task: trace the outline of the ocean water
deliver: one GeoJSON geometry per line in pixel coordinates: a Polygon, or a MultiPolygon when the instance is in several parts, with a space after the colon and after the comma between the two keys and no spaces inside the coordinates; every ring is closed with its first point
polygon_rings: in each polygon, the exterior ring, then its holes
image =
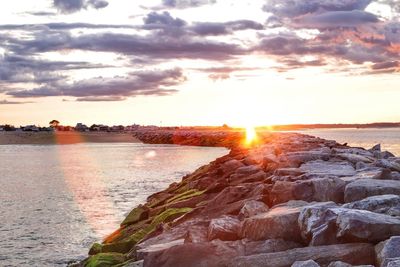
{"type": "Polygon", "coordinates": [[[224,148],[187,147],[165,145],[120,144],[108,144],[46,145],[20,145],[0,146],[0,266],[65,266],[70,261],[84,258],[87,254],[88,249],[93,242],[100,241],[106,235],[117,229],[119,224],[132,208],[145,201],[147,196],[166,188],[171,182],[180,181],[182,176],[215,159],[228,153],[224,148]]]}
{"type": "Polygon", "coordinates": [[[302,133],[320,137],[325,139],[334,140],[340,143],[348,143],[348,145],[353,146],[362,147],[368,149],[372,147],[377,144],[381,144],[383,150],[389,151],[397,156],[400,156],[400,128],[376,128],[364,129],[346,128],[344,129],[316,129],[300,131],[302,133]]]}

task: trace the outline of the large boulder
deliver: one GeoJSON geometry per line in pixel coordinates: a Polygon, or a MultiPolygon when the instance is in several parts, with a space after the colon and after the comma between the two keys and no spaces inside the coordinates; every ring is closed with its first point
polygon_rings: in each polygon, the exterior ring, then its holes
{"type": "Polygon", "coordinates": [[[310,202],[313,201],[333,201],[339,203],[343,202],[344,190],[346,184],[343,180],[338,178],[333,177],[331,178],[318,178],[302,181],[289,182],[279,181],[275,183],[271,191],[270,196],[270,200],[271,204],[276,204],[286,202],[290,200],[302,200],[310,202]]]}
{"type": "Polygon", "coordinates": [[[353,166],[349,163],[345,161],[331,161],[315,160],[317,161],[313,161],[307,162],[300,166],[300,169],[305,172],[309,174],[320,176],[351,176],[356,174],[356,172],[353,166]]]}
{"type": "Polygon", "coordinates": [[[327,266],[330,267],[374,267],[374,265],[359,265],[355,266],[347,263],[345,262],[340,261],[336,261],[331,263],[327,266]]]}
{"type": "Polygon", "coordinates": [[[374,264],[374,249],[373,245],[365,243],[352,243],[348,244],[341,244],[325,246],[319,246],[299,248],[294,249],[282,252],[272,253],[267,253],[248,256],[243,256],[232,259],[229,265],[231,267],[247,267],[251,266],[264,267],[285,267],[290,266],[297,261],[302,261],[313,260],[319,264],[325,266],[334,261],[343,261],[354,265],[367,264],[374,264]]]}
{"type": "Polygon", "coordinates": [[[320,267],[320,265],[314,261],[312,260],[308,260],[306,261],[297,261],[294,263],[293,263],[291,267],[320,267]]]}
{"type": "Polygon", "coordinates": [[[287,207],[283,206],[281,207],[273,208],[268,212],[264,213],[248,218],[243,221],[242,228],[240,234],[241,238],[247,238],[253,240],[282,239],[294,241],[301,241],[300,230],[297,223],[298,217],[300,213],[300,207],[287,207]]]}
{"type": "Polygon", "coordinates": [[[313,245],[319,245],[346,242],[367,242],[376,243],[387,239],[394,235],[400,235],[400,219],[387,215],[375,213],[363,210],[355,210],[342,208],[338,208],[326,206],[305,207],[301,212],[299,219],[299,225],[303,237],[313,245]]]}
{"type": "Polygon", "coordinates": [[[267,212],[269,209],[267,205],[263,202],[255,200],[248,200],[250,201],[246,201],[239,213],[239,219],[243,219],[251,217],[257,215],[261,213],[267,212]]]}
{"type": "Polygon", "coordinates": [[[400,258],[400,236],[394,236],[389,239],[380,243],[375,247],[376,257],[376,261],[379,267],[387,267],[389,262],[393,259],[396,258],[400,258]]]}
{"type": "Polygon", "coordinates": [[[345,188],[344,199],[346,203],[355,201],[363,199],[371,196],[391,194],[400,195],[400,181],[387,180],[365,179],[360,179],[355,181],[348,184],[345,188]]]}
{"type": "Polygon", "coordinates": [[[352,209],[367,210],[372,212],[385,214],[390,215],[395,215],[398,208],[400,208],[400,196],[396,195],[381,195],[375,196],[370,197],[357,201],[345,204],[341,207],[352,209]]]}
{"type": "Polygon", "coordinates": [[[237,218],[230,216],[223,216],[221,217],[216,219],[212,219],[209,226],[208,231],[208,240],[220,239],[225,241],[236,240],[238,239],[238,234],[240,227],[240,222],[237,218]]]}

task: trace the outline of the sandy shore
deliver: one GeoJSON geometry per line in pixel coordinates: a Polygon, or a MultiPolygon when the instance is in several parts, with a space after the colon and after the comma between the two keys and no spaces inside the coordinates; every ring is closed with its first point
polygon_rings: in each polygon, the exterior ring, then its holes
{"type": "Polygon", "coordinates": [[[132,134],[128,133],[87,132],[37,132],[39,133],[31,132],[0,132],[0,145],[21,144],[65,144],[88,143],[134,143],[139,142],[132,134]]]}

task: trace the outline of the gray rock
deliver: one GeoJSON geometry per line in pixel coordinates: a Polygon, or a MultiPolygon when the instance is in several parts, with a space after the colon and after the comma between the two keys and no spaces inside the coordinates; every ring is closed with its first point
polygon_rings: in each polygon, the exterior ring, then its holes
{"type": "Polygon", "coordinates": [[[179,239],[170,242],[164,243],[155,244],[148,246],[144,248],[138,249],[136,252],[136,258],[139,260],[141,260],[145,258],[148,254],[152,253],[156,253],[164,251],[170,248],[175,246],[184,244],[184,239],[179,239]]]}
{"type": "Polygon", "coordinates": [[[251,240],[283,239],[293,241],[300,241],[301,239],[300,230],[297,223],[298,218],[301,208],[279,207],[272,209],[268,212],[264,213],[248,218],[243,221],[242,228],[240,234],[241,238],[247,238],[251,240]]]}
{"type": "Polygon", "coordinates": [[[367,179],[360,179],[355,181],[348,184],[345,188],[344,199],[345,203],[352,202],[366,198],[371,196],[380,195],[391,194],[400,195],[400,181],[385,180],[367,179]]]}
{"type": "Polygon", "coordinates": [[[211,221],[208,230],[208,240],[212,241],[210,240],[218,239],[227,241],[232,240],[237,240],[238,238],[238,234],[240,227],[240,222],[237,218],[230,216],[222,216],[221,218],[213,219],[211,221]]]}
{"type": "Polygon", "coordinates": [[[317,178],[303,181],[287,182],[282,182],[280,181],[275,183],[270,193],[270,202],[273,204],[283,203],[292,200],[302,200],[310,202],[313,201],[333,201],[338,203],[343,202],[344,196],[344,190],[346,183],[342,179],[333,177],[331,178],[317,178]]]}
{"type": "Polygon", "coordinates": [[[246,201],[239,213],[239,219],[243,219],[248,218],[254,216],[258,214],[267,212],[269,209],[269,207],[264,203],[260,201],[252,200],[248,200],[250,201],[246,201]]]}
{"type": "Polygon", "coordinates": [[[375,165],[379,167],[388,168],[394,171],[400,172],[400,164],[395,161],[391,161],[387,159],[380,159],[376,161],[375,165]]]}
{"type": "Polygon", "coordinates": [[[327,246],[311,247],[298,248],[282,252],[272,253],[267,253],[249,256],[239,257],[233,259],[228,266],[235,267],[247,267],[251,266],[264,267],[285,267],[290,266],[297,261],[315,260],[320,265],[325,266],[334,261],[342,261],[354,264],[374,264],[374,249],[373,245],[364,243],[351,243],[349,244],[340,244],[327,246]]]}
{"type": "Polygon", "coordinates": [[[305,163],[299,167],[301,170],[307,173],[322,176],[351,176],[356,174],[355,170],[351,164],[347,162],[324,161],[320,160],[315,160],[317,161],[312,161],[305,163]]]}
{"type": "Polygon", "coordinates": [[[241,162],[235,159],[232,159],[222,164],[221,167],[224,174],[226,174],[231,173],[235,171],[239,168],[244,166],[245,165],[241,162]]]}
{"type": "Polygon", "coordinates": [[[143,267],[144,261],[142,260],[139,261],[131,262],[125,265],[122,266],[124,267],[143,267]]]}
{"type": "Polygon", "coordinates": [[[341,207],[351,209],[367,210],[373,212],[385,214],[388,214],[389,211],[393,209],[394,210],[393,208],[400,207],[400,196],[396,195],[380,195],[378,196],[374,196],[370,197],[354,202],[346,204],[345,204],[341,207]]]}
{"type": "Polygon", "coordinates": [[[400,267],[400,258],[392,258],[394,259],[389,259],[389,261],[387,267],[400,267]]]}
{"type": "Polygon", "coordinates": [[[244,247],[244,255],[242,256],[245,256],[264,253],[268,253],[284,251],[296,248],[298,248],[304,246],[300,244],[295,242],[283,240],[284,239],[271,239],[260,241],[252,241],[244,239],[240,241],[243,243],[244,247]]]}
{"type": "Polygon", "coordinates": [[[241,175],[249,175],[254,174],[262,170],[261,169],[261,168],[255,165],[249,165],[251,166],[247,166],[241,167],[236,170],[236,174],[241,175]]]}
{"type": "Polygon", "coordinates": [[[363,241],[375,243],[385,240],[395,235],[400,235],[400,219],[392,217],[388,215],[380,214],[362,210],[352,210],[340,208],[329,209],[338,214],[336,222],[337,232],[337,236],[340,240],[344,240],[345,242],[358,241],[363,241]]]}
{"type": "Polygon", "coordinates": [[[367,163],[371,163],[375,160],[374,159],[373,157],[361,155],[348,153],[342,153],[335,155],[339,158],[343,160],[345,160],[354,164],[358,163],[359,162],[367,163]]]}
{"type": "Polygon", "coordinates": [[[368,150],[372,152],[376,151],[381,152],[381,144],[377,144],[370,149],[368,150]]]}
{"type": "Polygon", "coordinates": [[[314,261],[312,260],[308,260],[306,261],[297,261],[294,263],[293,263],[291,267],[320,267],[320,265],[314,261]]]}
{"type": "Polygon", "coordinates": [[[274,175],[281,176],[299,176],[305,173],[304,171],[298,168],[280,168],[275,171],[274,175]]]}
{"type": "Polygon", "coordinates": [[[347,262],[335,261],[337,262],[333,262],[328,265],[328,267],[374,267],[374,265],[357,265],[357,266],[346,263],[347,262]]]}
{"type": "Polygon", "coordinates": [[[394,235],[400,235],[400,219],[385,215],[363,210],[352,210],[352,209],[329,207],[329,203],[325,205],[306,207],[302,210],[299,216],[299,227],[303,236],[306,241],[310,241],[310,245],[318,245],[358,241],[376,243],[387,239],[394,235]]]}
{"type": "Polygon", "coordinates": [[[338,243],[336,236],[336,224],[337,214],[333,212],[329,211],[329,208],[334,208],[338,206],[332,202],[326,202],[324,203],[318,203],[304,207],[300,212],[298,221],[301,232],[302,237],[305,242],[309,243],[310,246],[326,245],[338,243]]]}
{"type": "Polygon", "coordinates": [[[378,263],[379,267],[387,267],[390,260],[391,259],[396,258],[400,258],[400,236],[394,236],[389,239],[380,243],[379,244],[375,246],[376,258],[376,262],[378,263]]]}

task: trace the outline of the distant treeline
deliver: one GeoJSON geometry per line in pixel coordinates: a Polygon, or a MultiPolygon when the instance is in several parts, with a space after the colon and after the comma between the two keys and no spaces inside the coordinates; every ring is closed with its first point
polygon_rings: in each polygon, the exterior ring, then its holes
{"type": "Polygon", "coordinates": [[[383,122],[385,123],[380,123],[358,124],[303,124],[283,125],[279,125],[260,127],[256,127],[259,129],[284,131],[287,130],[292,130],[313,129],[319,129],[340,128],[389,128],[400,127],[400,122],[398,123],[389,123],[383,122]]]}

